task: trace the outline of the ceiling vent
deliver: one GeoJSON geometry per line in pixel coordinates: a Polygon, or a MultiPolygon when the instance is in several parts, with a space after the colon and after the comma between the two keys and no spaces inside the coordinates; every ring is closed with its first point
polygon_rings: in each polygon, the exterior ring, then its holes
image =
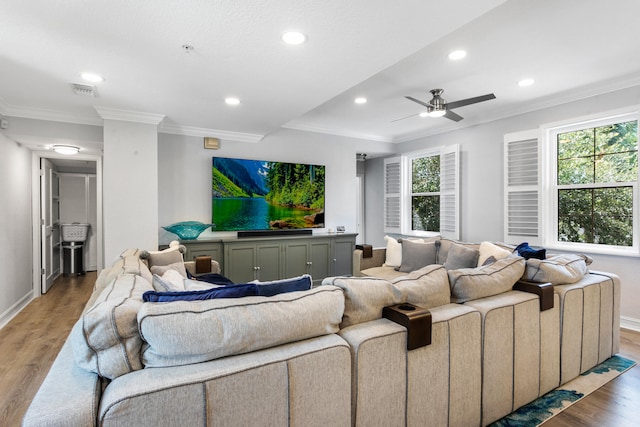
{"type": "Polygon", "coordinates": [[[74,83],[69,83],[72,88],[75,94],[80,95],[94,97],[98,96],[97,95],[97,94],[95,86],[91,85],[82,84],[74,83]]]}

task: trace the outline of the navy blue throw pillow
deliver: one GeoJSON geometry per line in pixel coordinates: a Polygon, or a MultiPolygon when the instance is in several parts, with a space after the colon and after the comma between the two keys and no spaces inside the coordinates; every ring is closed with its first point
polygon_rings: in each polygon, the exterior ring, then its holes
{"type": "Polygon", "coordinates": [[[183,301],[191,301],[206,300],[220,298],[239,298],[247,296],[254,296],[258,295],[258,285],[254,284],[240,284],[238,285],[231,285],[204,290],[192,291],[166,292],[147,291],[143,295],[143,302],[160,302],[183,301]]]}
{"type": "Polygon", "coordinates": [[[543,260],[546,258],[546,249],[542,249],[536,250],[529,246],[528,242],[524,242],[516,247],[518,254],[526,260],[531,258],[543,260]]]}
{"type": "Polygon", "coordinates": [[[232,285],[235,283],[228,278],[220,274],[215,273],[211,273],[194,276],[187,271],[189,279],[206,282],[212,284],[225,285],[232,285]]]}

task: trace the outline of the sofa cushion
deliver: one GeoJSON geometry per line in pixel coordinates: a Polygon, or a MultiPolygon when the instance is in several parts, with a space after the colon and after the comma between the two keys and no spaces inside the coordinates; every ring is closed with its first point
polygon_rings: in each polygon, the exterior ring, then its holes
{"type": "Polygon", "coordinates": [[[284,293],[271,297],[250,297],[235,299],[219,299],[203,301],[181,301],[162,304],[154,303],[144,303],[138,314],[138,322],[140,333],[146,343],[141,357],[146,367],[174,366],[202,362],[236,354],[246,353],[291,342],[338,332],[344,309],[344,295],[338,287],[322,286],[308,291],[284,293]]]}
{"type": "Polygon", "coordinates": [[[437,264],[428,266],[404,276],[396,278],[392,281],[373,277],[338,277],[328,278],[323,281],[323,285],[332,285],[340,287],[343,291],[345,296],[345,311],[340,328],[381,318],[383,307],[406,302],[426,308],[434,307],[449,302],[450,291],[446,272],[442,266],[437,264]]]}
{"type": "Polygon", "coordinates": [[[367,269],[360,272],[363,276],[385,279],[389,281],[398,277],[403,277],[406,273],[398,271],[393,267],[381,266],[377,267],[372,267],[367,269]]]}
{"type": "Polygon", "coordinates": [[[479,247],[479,253],[478,262],[477,266],[482,266],[491,256],[496,260],[505,258],[511,255],[513,252],[506,249],[497,245],[487,241],[483,241],[479,247]]]}
{"type": "Polygon", "coordinates": [[[402,253],[401,264],[399,268],[399,272],[412,272],[428,265],[436,264],[437,246],[440,242],[419,242],[403,239],[401,242],[402,253]]]}
{"type": "Polygon", "coordinates": [[[583,256],[576,254],[561,254],[542,260],[530,258],[526,262],[526,266],[525,279],[544,283],[549,282],[555,285],[577,283],[588,271],[586,261],[583,256]]]}
{"type": "Polygon", "coordinates": [[[523,275],[525,268],[525,260],[520,257],[511,257],[498,260],[492,264],[486,266],[473,268],[467,268],[448,271],[449,280],[451,288],[451,301],[460,303],[499,294],[511,290],[513,286],[523,275]]]}
{"type": "Polygon", "coordinates": [[[464,268],[468,268],[477,267],[478,264],[479,250],[475,248],[453,243],[449,248],[447,257],[443,267],[448,270],[454,270],[464,268]]]}
{"type": "Polygon", "coordinates": [[[94,286],[94,292],[99,293],[107,286],[118,276],[122,274],[132,274],[141,276],[151,283],[152,279],[152,274],[146,264],[140,259],[139,255],[140,251],[131,249],[124,252],[122,256],[118,257],[114,262],[111,267],[102,270],[94,286]]]}
{"type": "Polygon", "coordinates": [[[144,250],[140,252],[140,258],[146,260],[150,268],[154,266],[165,266],[171,264],[184,262],[183,255],[186,251],[186,247],[180,244],[176,241],[172,241],[167,249],[160,251],[148,251],[144,250]]]}
{"type": "Polygon", "coordinates": [[[143,304],[142,299],[142,293],[153,289],[151,283],[142,277],[134,274],[122,274],[108,284],[95,301],[92,307],[85,312],[76,323],[70,335],[75,361],[82,368],[106,378],[113,379],[132,371],[142,369],[140,355],[142,340],[138,332],[137,317],[138,311],[143,304]]]}

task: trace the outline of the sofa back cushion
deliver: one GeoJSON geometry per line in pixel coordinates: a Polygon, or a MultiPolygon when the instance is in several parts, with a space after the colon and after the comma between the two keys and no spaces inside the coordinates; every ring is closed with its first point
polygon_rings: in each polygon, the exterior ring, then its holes
{"type": "Polygon", "coordinates": [[[344,297],[341,289],[331,286],[323,286],[307,291],[285,293],[269,297],[255,296],[233,299],[215,299],[203,301],[179,301],[167,303],[144,303],[138,314],[138,322],[140,333],[146,343],[142,353],[142,361],[146,367],[159,367],[183,365],[208,361],[231,355],[246,353],[283,344],[338,332],[344,309],[344,297]]]}
{"type": "Polygon", "coordinates": [[[137,315],[142,303],[142,293],[153,289],[151,283],[141,276],[134,274],[121,274],[105,287],[93,304],[80,318],[76,323],[70,336],[74,357],[78,365],[84,369],[106,378],[113,379],[143,367],[140,358],[142,340],[138,332],[137,315]]]}
{"type": "Polygon", "coordinates": [[[338,277],[328,278],[323,281],[323,285],[332,285],[340,287],[344,291],[345,301],[345,311],[340,327],[343,328],[348,326],[381,318],[383,308],[387,306],[407,302],[427,309],[449,303],[450,297],[449,283],[445,269],[440,265],[430,265],[406,275],[389,281],[384,279],[372,277],[338,277]]]}
{"type": "Polygon", "coordinates": [[[403,239],[401,242],[402,253],[401,264],[399,268],[399,272],[412,272],[428,265],[436,264],[437,252],[439,241],[429,242],[419,242],[403,239]]]}
{"type": "Polygon", "coordinates": [[[459,303],[495,295],[511,290],[513,286],[523,275],[525,268],[525,260],[520,257],[511,257],[499,260],[491,264],[482,267],[472,268],[466,268],[448,271],[449,280],[451,287],[451,301],[459,303]]]}
{"type": "Polygon", "coordinates": [[[588,271],[585,256],[576,254],[561,254],[543,260],[531,258],[527,260],[525,279],[538,282],[549,282],[555,285],[577,283],[588,271]]]}

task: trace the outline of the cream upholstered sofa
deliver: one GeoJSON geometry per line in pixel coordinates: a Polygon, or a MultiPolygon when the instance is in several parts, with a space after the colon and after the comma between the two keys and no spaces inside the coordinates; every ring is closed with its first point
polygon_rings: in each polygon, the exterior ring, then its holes
{"type": "MultiPolygon", "coordinates": [[[[591,273],[572,285],[557,285],[552,309],[542,310],[538,295],[510,289],[523,274],[528,267],[521,257],[507,257],[485,267],[449,269],[436,262],[390,280],[374,277],[327,277],[318,288],[270,296],[253,296],[202,301],[143,302],[142,295],[164,285],[151,272],[160,267],[154,259],[141,260],[138,250],[125,251],[112,267],[101,272],[87,306],[26,413],[22,425],[154,425],[291,425],[295,426],[384,425],[487,425],[618,351],[619,281],[615,275],[591,273]],[[384,317],[382,308],[406,302],[429,309],[432,322],[430,345],[407,350],[408,329],[384,317]],[[484,296],[477,294],[477,284],[495,294],[484,296]]],[[[207,286],[185,280],[184,288],[203,289],[207,286]]],[[[163,260],[167,272],[184,264],[163,260]]]]}
{"type": "Polygon", "coordinates": [[[427,347],[405,353],[400,343],[394,343],[391,337],[402,329],[384,319],[376,320],[378,330],[360,325],[342,328],[340,333],[353,347],[360,350],[359,341],[366,341],[368,352],[386,354],[394,363],[379,363],[380,358],[370,359],[363,353],[357,364],[356,378],[366,377],[388,365],[399,367],[391,376],[407,394],[406,403],[390,385],[375,388],[379,394],[375,399],[370,398],[371,388],[354,386],[355,419],[374,419],[387,416],[389,420],[404,416],[407,424],[419,424],[438,419],[437,425],[487,425],[551,390],[567,382],[619,351],[620,281],[616,274],[588,270],[589,258],[581,255],[561,255],[525,260],[515,257],[512,246],[501,244],[468,244],[435,237],[422,243],[438,241],[434,264],[410,273],[398,271],[408,250],[416,248],[414,240],[399,253],[395,239],[385,248],[374,249],[369,258],[364,258],[362,250],[356,249],[354,256],[354,281],[400,283],[407,277],[429,269],[445,270],[450,282],[451,299],[459,303],[433,308],[433,344],[427,347]],[[538,295],[511,289],[501,292],[498,287],[476,298],[466,298],[465,289],[455,289],[461,276],[469,275],[467,286],[492,289],[483,282],[484,276],[496,274],[507,263],[515,262],[515,258],[524,263],[522,278],[552,282],[553,307],[542,311],[538,295]],[[445,269],[448,252],[453,245],[476,249],[481,261],[502,248],[504,258],[497,263],[454,271],[445,269]],[[444,399],[436,390],[448,390],[448,399],[444,399]],[[358,329],[367,329],[366,338],[354,332],[358,329]],[[396,251],[387,259],[387,250],[396,251]],[[482,255],[482,246],[490,249],[482,255]],[[430,372],[425,377],[418,372],[430,372]],[[388,260],[397,265],[386,265],[388,260]],[[366,397],[358,398],[361,391],[366,397]]]}

